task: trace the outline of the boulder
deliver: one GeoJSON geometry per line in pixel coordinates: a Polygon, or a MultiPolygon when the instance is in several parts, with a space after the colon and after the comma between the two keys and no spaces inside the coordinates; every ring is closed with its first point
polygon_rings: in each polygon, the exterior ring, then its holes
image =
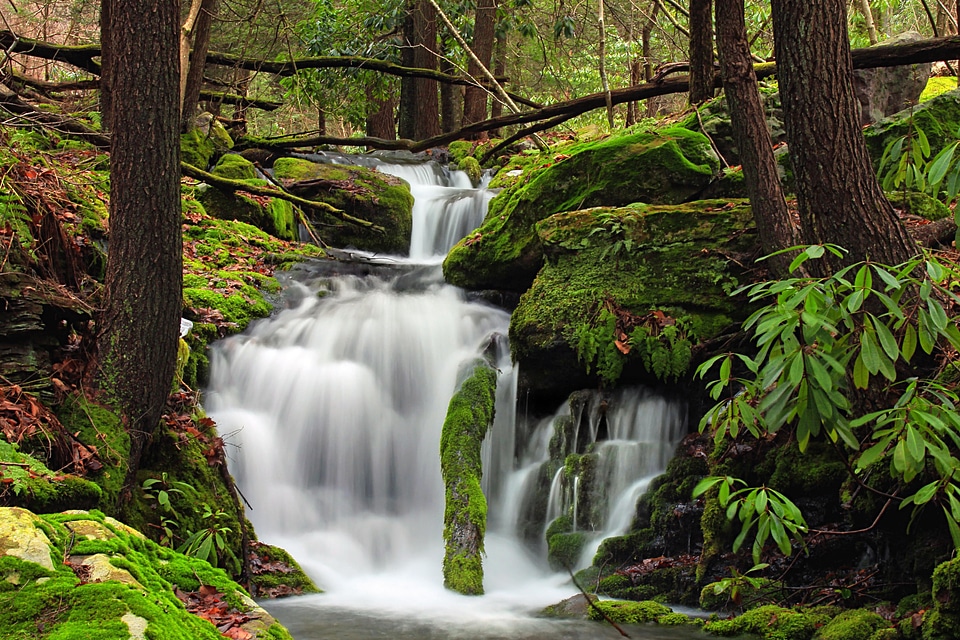
{"type": "Polygon", "coordinates": [[[633,205],[621,208],[600,208],[556,214],[539,223],[535,229],[547,260],[511,317],[510,340],[514,360],[520,364],[521,387],[554,395],[597,384],[599,378],[611,385],[619,379],[652,383],[675,380],[686,373],[693,346],[716,335],[747,312],[741,302],[727,295],[739,283],[742,271],[740,263],[747,264],[758,248],[751,211],[746,201],[714,200],[678,205],[633,205]]]}
{"type": "MultiPolygon", "coordinates": [[[[868,125],[917,104],[930,76],[931,63],[854,70],[854,90],[861,107],[861,125],[868,125]]],[[[920,33],[911,31],[903,33],[881,44],[884,46],[909,43],[924,38],[920,33]]]]}
{"type": "MultiPolygon", "coordinates": [[[[293,241],[297,239],[297,226],[292,204],[288,201],[276,198],[253,197],[239,193],[226,193],[213,187],[206,186],[197,190],[196,197],[207,213],[212,216],[224,220],[235,220],[249,224],[262,230],[277,238],[293,241]]],[[[269,181],[257,179],[246,179],[242,181],[255,186],[270,186],[269,181]]],[[[234,156],[245,162],[241,157],[234,156]]]]}
{"type": "Polygon", "coordinates": [[[384,228],[383,233],[324,215],[323,239],[329,244],[338,247],[353,247],[366,251],[402,254],[408,253],[412,228],[413,199],[408,184],[400,179],[365,167],[343,165],[321,164],[298,158],[280,158],[274,162],[274,176],[292,193],[301,197],[323,201],[353,216],[373,223],[384,228]]]}
{"type": "Polygon", "coordinates": [[[233,148],[234,142],[222,124],[210,113],[203,113],[197,117],[194,128],[186,134],[181,135],[180,144],[182,161],[202,169],[206,169],[214,157],[233,148]]]}
{"type": "Polygon", "coordinates": [[[223,637],[217,623],[229,637],[291,639],[289,633],[220,570],[199,559],[183,555],[133,534],[98,512],[74,511],[40,517],[24,509],[0,507],[0,611],[0,638],[48,637],[53,638],[107,637],[114,638],[164,638],[188,640],[216,640],[223,637]],[[198,611],[214,616],[215,623],[189,612],[183,603],[201,605],[198,611]]]}
{"type": "Polygon", "coordinates": [[[951,90],[943,93],[917,106],[906,109],[876,122],[863,131],[874,166],[878,166],[883,153],[889,144],[900,137],[910,135],[915,136],[918,129],[923,131],[929,143],[932,157],[947,145],[957,141],[960,124],[960,90],[951,90]]]}
{"type": "Polygon", "coordinates": [[[543,248],[534,227],[536,223],[556,213],[598,206],[621,206],[637,202],[656,204],[675,204],[694,199],[712,182],[719,170],[719,160],[704,135],[681,128],[669,128],[656,133],[635,133],[571,148],[568,157],[559,157],[557,162],[540,171],[524,173],[522,179],[493,199],[484,222],[476,232],[460,241],[449,253],[444,263],[444,276],[451,284],[472,289],[527,290],[543,262],[543,248]]]}
{"type": "Polygon", "coordinates": [[[212,170],[211,173],[219,177],[235,180],[252,180],[257,178],[257,171],[252,161],[238,154],[230,153],[223,155],[212,170]]]}

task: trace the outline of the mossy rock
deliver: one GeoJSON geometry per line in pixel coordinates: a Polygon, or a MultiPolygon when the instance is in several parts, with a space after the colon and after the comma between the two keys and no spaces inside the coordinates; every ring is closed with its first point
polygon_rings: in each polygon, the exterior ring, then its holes
{"type": "Polygon", "coordinates": [[[252,180],[257,178],[257,173],[256,168],[252,162],[240,155],[233,153],[223,155],[212,170],[211,173],[219,177],[235,180],[252,180]]]}
{"type": "Polygon", "coordinates": [[[280,597],[288,595],[298,595],[316,593],[321,593],[321,591],[295,560],[282,548],[261,543],[252,543],[258,563],[252,563],[250,581],[252,590],[255,589],[257,597],[280,597]]]}
{"type": "Polygon", "coordinates": [[[216,156],[232,149],[235,144],[224,126],[209,113],[204,113],[197,117],[195,122],[196,126],[189,132],[180,136],[181,161],[205,170],[216,156]]]}
{"type": "Polygon", "coordinates": [[[493,421],[497,376],[496,369],[481,358],[469,365],[471,369],[451,399],[442,429],[440,444],[441,473],[446,491],[443,534],[445,545],[443,564],[444,586],[463,595],[478,595],[483,593],[483,577],[482,558],[487,516],[487,503],[481,487],[481,443],[493,421]]]}
{"type": "Polygon", "coordinates": [[[70,508],[90,509],[98,506],[102,493],[100,487],[92,481],[70,474],[53,472],[38,459],[20,452],[16,446],[0,438],[0,479],[4,482],[5,489],[0,496],[0,505],[23,507],[31,510],[36,513],[49,513],[70,508]]]}
{"type": "Polygon", "coordinates": [[[953,215],[952,210],[943,203],[927,194],[913,191],[892,191],[885,194],[893,206],[909,214],[933,221],[939,220],[953,215]]]}
{"type": "Polygon", "coordinates": [[[814,640],[859,640],[872,638],[874,633],[882,629],[890,629],[890,624],[875,612],[862,609],[855,609],[840,613],[818,630],[814,636],[814,640]]]}
{"type": "Polygon", "coordinates": [[[642,601],[636,602],[626,601],[610,600],[594,602],[595,607],[591,607],[588,615],[590,619],[599,621],[605,619],[603,614],[612,621],[621,624],[642,624],[657,621],[660,617],[669,615],[674,613],[672,609],[660,603],[652,601],[642,601]]]}
{"type": "Polygon", "coordinates": [[[746,307],[728,295],[739,283],[743,273],[735,258],[746,262],[757,247],[751,211],[746,202],[723,200],[669,206],[633,205],[624,208],[582,210],[554,215],[536,226],[546,257],[545,264],[511,316],[510,339],[514,360],[521,363],[522,384],[528,389],[561,391],[595,384],[598,378],[610,385],[620,379],[644,382],[673,381],[686,374],[693,346],[717,335],[732,323],[745,317],[746,307]],[[625,319],[633,324],[626,342],[621,335],[625,319]]]}
{"type": "MultiPolygon", "coordinates": [[[[276,198],[267,198],[265,205],[262,198],[255,198],[239,193],[227,193],[213,187],[208,187],[203,189],[198,189],[196,197],[206,212],[213,217],[225,220],[235,220],[252,225],[275,237],[286,240],[297,240],[297,225],[292,205],[289,201],[276,198]]],[[[252,186],[268,186],[269,182],[257,179],[243,180],[252,186]]]]}
{"type": "Polygon", "coordinates": [[[215,588],[227,605],[252,618],[241,628],[253,638],[291,639],[289,633],[222,572],[207,563],[159,546],[99,512],[70,512],[39,517],[23,510],[0,508],[0,611],[0,638],[56,638],[60,639],[145,637],[161,640],[216,640],[223,637],[214,624],[188,612],[175,594],[175,590],[194,591],[205,585],[215,588]]]}
{"type": "Polygon", "coordinates": [[[471,156],[472,157],[466,157],[459,161],[457,166],[458,170],[465,172],[468,176],[475,187],[479,185],[482,178],[482,169],[477,159],[471,156]]]}
{"type": "MultiPolygon", "coordinates": [[[[716,146],[719,153],[729,165],[741,165],[738,147],[734,135],[725,96],[720,96],[707,102],[676,123],[676,125],[694,131],[705,133],[716,146]]],[[[786,141],[786,132],[784,128],[782,108],[777,86],[760,85],[759,92],[764,111],[764,118],[772,141],[774,145],[786,141]]]]}
{"type": "Polygon", "coordinates": [[[290,192],[305,198],[323,201],[357,218],[368,221],[383,228],[384,232],[369,229],[326,215],[320,220],[323,224],[322,236],[329,245],[340,247],[351,246],[362,250],[395,254],[406,254],[409,250],[412,227],[413,198],[406,181],[365,167],[314,163],[300,158],[278,158],[274,164],[274,177],[285,184],[290,192]]]}
{"type": "Polygon", "coordinates": [[[548,539],[547,561],[552,569],[557,570],[574,569],[577,565],[581,554],[588,540],[587,535],[581,531],[576,532],[552,534],[548,539]]]}
{"type": "Polygon", "coordinates": [[[876,169],[886,147],[896,138],[906,135],[915,135],[916,128],[922,130],[926,136],[930,146],[931,152],[934,156],[947,145],[957,140],[957,132],[960,127],[960,90],[955,89],[940,94],[916,106],[904,110],[876,122],[865,129],[864,134],[871,157],[876,169]]]}
{"type": "Polygon", "coordinates": [[[527,174],[522,180],[493,199],[484,222],[476,233],[458,243],[449,253],[444,263],[444,276],[451,284],[471,289],[504,289],[522,291],[528,288],[543,262],[543,248],[535,227],[538,222],[556,213],[601,206],[621,206],[633,203],[677,204],[694,198],[715,178],[720,163],[704,135],[680,128],[667,128],[658,133],[637,133],[570,148],[570,155],[540,171],[527,174]]]}
{"type": "Polygon", "coordinates": [[[768,605],[748,611],[732,620],[715,620],[706,623],[704,629],[710,634],[727,637],[752,634],[768,640],[811,640],[817,628],[827,622],[830,618],[829,614],[801,611],[772,605],[768,605]]]}
{"type": "Polygon", "coordinates": [[[946,640],[960,637],[960,558],[954,558],[937,566],[933,574],[933,587],[932,596],[934,607],[925,614],[923,622],[923,640],[946,640]]]}

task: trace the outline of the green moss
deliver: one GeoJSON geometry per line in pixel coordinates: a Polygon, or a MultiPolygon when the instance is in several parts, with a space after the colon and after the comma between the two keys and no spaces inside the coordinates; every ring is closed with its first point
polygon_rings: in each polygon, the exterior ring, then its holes
{"type": "Polygon", "coordinates": [[[662,616],[670,615],[674,612],[665,605],[651,601],[630,602],[629,601],[599,601],[595,603],[596,608],[591,607],[589,613],[590,620],[603,620],[604,618],[597,609],[601,611],[611,620],[620,624],[641,624],[655,621],[662,616]]]}
{"type": "Polygon", "coordinates": [[[442,430],[440,445],[441,472],[446,489],[446,504],[444,516],[445,554],[443,564],[444,583],[447,588],[468,595],[483,594],[482,552],[486,523],[487,504],[480,485],[482,470],[480,457],[481,443],[493,419],[497,377],[496,370],[484,360],[477,360],[472,371],[451,399],[442,430]]]}
{"type": "Polygon", "coordinates": [[[907,213],[932,221],[938,220],[952,215],[952,211],[946,205],[927,194],[911,191],[905,192],[904,191],[886,192],[887,199],[898,209],[902,209],[907,213]]]}
{"type": "Polygon", "coordinates": [[[457,168],[467,174],[474,186],[478,186],[482,177],[482,170],[479,163],[473,156],[463,158],[458,164],[457,168]]]}
{"type": "Polygon", "coordinates": [[[269,563],[282,563],[288,569],[281,572],[265,572],[259,573],[255,571],[251,578],[251,583],[258,592],[283,586],[290,588],[301,594],[320,593],[321,591],[295,560],[283,548],[264,544],[259,544],[256,548],[256,553],[262,562],[269,563]]]}
{"type": "Polygon", "coordinates": [[[216,309],[222,312],[225,320],[236,324],[236,329],[241,332],[251,320],[269,315],[272,307],[257,290],[248,285],[243,285],[239,292],[227,294],[203,288],[185,288],[183,293],[185,305],[189,307],[216,309]]]}
{"type": "Polygon", "coordinates": [[[486,219],[475,235],[463,240],[451,250],[444,263],[444,276],[453,284],[467,288],[493,288],[523,291],[528,287],[542,263],[543,249],[535,227],[536,223],[556,213],[600,206],[623,206],[637,201],[661,204],[682,202],[692,197],[712,180],[720,166],[705,137],[685,129],[666,129],[658,134],[640,133],[612,138],[601,142],[570,148],[570,155],[542,170],[531,174],[493,199],[486,219]]]}
{"type": "Polygon", "coordinates": [[[960,637],[960,558],[955,558],[937,566],[933,574],[933,583],[932,598],[934,605],[933,609],[928,611],[924,617],[923,624],[923,640],[944,640],[960,637]]]}
{"type": "MultiPolygon", "coordinates": [[[[197,198],[211,216],[225,220],[237,220],[254,226],[277,238],[295,241],[297,228],[292,205],[289,201],[267,197],[265,205],[261,197],[255,198],[239,193],[226,193],[211,187],[198,192],[197,198]]],[[[265,186],[269,184],[266,180],[250,179],[243,181],[253,186],[265,186]]]]}
{"type": "Polygon", "coordinates": [[[773,605],[767,605],[747,612],[731,620],[719,620],[707,622],[704,628],[709,633],[722,636],[736,636],[744,634],[754,634],[767,640],[811,640],[818,625],[826,621],[814,614],[801,612],[773,605]]]}
{"type": "Polygon", "coordinates": [[[197,167],[201,169],[206,169],[209,165],[212,158],[216,150],[216,146],[213,140],[206,136],[198,129],[193,129],[189,133],[181,135],[180,140],[181,160],[186,163],[197,167]]]}
{"type": "MultiPolygon", "coordinates": [[[[127,533],[123,528],[112,525],[98,511],[85,514],[60,514],[48,516],[42,526],[52,541],[57,554],[64,554],[70,535],[62,525],[77,520],[93,520],[116,536],[93,544],[85,540],[77,541],[71,552],[76,553],[78,548],[96,549],[111,556],[111,563],[130,572],[146,590],[114,581],[81,584],[68,565],[59,563],[52,572],[11,557],[0,557],[0,609],[5,612],[0,618],[0,638],[39,638],[62,640],[113,639],[129,637],[129,630],[122,617],[129,613],[147,621],[146,636],[152,640],[213,640],[223,637],[212,624],[188,612],[174,594],[174,586],[185,590],[196,589],[202,584],[214,586],[225,595],[225,601],[243,611],[249,610],[244,591],[221,571],[212,568],[205,562],[184,556],[127,533]]],[[[278,625],[269,637],[290,638],[278,625]]]]}
{"type": "Polygon", "coordinates": [[[553,570],[572,569],[577,566],[582,551],[588,540],[586,534],[582,532],[571,532],[569,533],[559,533],[548,537],[548,544],[547,559],[553,570]]]}
{"type": "Polygon", "coordinates": [[[872,637],[873,633],[884,628],[891,627],[883,618],[874,612],[862,609],[843,611],[816,632],[815,640],[860,640],[872,637]]]}
{"type": "Polygon", "coordinates": [[[927,84],[919,97],[919,102],[925,102],[943,93],[956,89],[958,85],[956,76],[931,76],[928,81],[927,84]]]}
{"type": "Polygon", "coordinates": [[[117,412],[110,408],[96,403],[81,394],[72,394],[57,409],[57,416],[68,432],[77,434],[78,439],[86,445],[96,447],[98,457],[103,464],[103,469],[90,475],[90,479],[98,484],[102,492],[99,507],[110,513],[117,501],[127,470],[130,442],[129,437],[117,412]]]}
{"type": "Polygon", "coordinates": [[[228,179],[237,180],[252,180],[257,178],[257,173],[256,168],[253,163],[240,155],[231,153],[223,155],[212,170],[211,173],[217,176],[228,179]]]}
{"type": "Polygon", "coordinates": [[[879,163],[884,150],[894,139],[911,133],[917,129],[922,129],[928,140],[932,154],[936,155],[943,147],[957,140],[957,131],[960,126],[960,91],[952,90],[940,94],[914,108],[900,112],[876,122],[863,131],[875,168],[879,163]]]}
{"type": "Polygon", "coordinates": [[[46,513],[71,508],[92,508],[98,504],[102,493],[100,487],[95,483],[75,475],[56,473],[52,471],[38,459],[20,452],[15,446],[0,438],[0,477],[5,483],[5,488],[0,497],[0,505],[24,507],[38,513],[46,513]],[[2,463],[13,463],[8,466],[2,463]]]}
{"type": "Polygon", "coordinates": [[[618,379],[624,366],[647,373],[647,380],[671,381],[686,373],[693,345],[717,335],[748,310],[729,295],[741,276],[741,268],[728,257],[752,252],[756,242],[750,208],[742,201],[730,209],[728,201],[703,201],[680,206],[654,206],[638,205],[617,209],[596,209],[557,214],[536,225],[548,259],[530,288],[523,296],[511,317],[510,336],[514,360],[523,363],[534,383],[570,378],[571,368],[597,374],[609,383],[618,379]],[[619,335],[628,331],[629,342],[619,335]]]}

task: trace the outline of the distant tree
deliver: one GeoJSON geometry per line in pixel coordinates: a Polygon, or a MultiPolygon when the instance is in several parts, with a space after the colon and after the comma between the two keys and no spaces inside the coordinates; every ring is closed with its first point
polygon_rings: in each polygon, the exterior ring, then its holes
{"type": "Polygon", "coordinates": [[[181,129],[185,132],[190,130],[193,126],[204,77],[205,62],[211,39],[211,29],[216,9],[217,0],[193,0],[189,17],[181,30],[180,68],[181,76],[181,129]]]}
{"type": "Polygon", "coordinates": [[[128,0],[111,8],[107,30],[112,60],[106,81],[111,90],[112,132],[110,162],[111,188],[109,218],[110,231],[104,307],[99,319],[97,381],[101,389],[113,396],[125,418],[130,440],[129,470],[120,504],[128,501],[143,452],[158,425],[174,377],[182,293],[182,245],[180,227],[179,104],[178,3],[149,0],[128,0]]]}
{"type": "Polygon", "coordinates": [[[714,67],[713,42],[712,0],[690,0],[690,43],[689,50],[690,76],[689,103],[695,105],[714,97],[714,67]]]}
{"type": "MultiPolygon", "coordinates": [[[[497,8],[496,0],[478,0],[476,10],[471,48],[473,52],[485,68],[490,68],[494,45],[497,8]]],[[[487,117],[488,92],[478,87],[470,86],[465,89],[464,100],[463,125],[484,121],[487,117]]],[[[482,79],[483,72],[478,64],[470,57],[467,70],[469,76],[476,79],[482,79]]]]}
{"type": "MultiPolygon", "coordinates": [[[[440,122],[438,88],[436,81],[422,78],[404,78],[401,83],[399,128],[401,137],[416,140],[426,139],[440,134],[440,122]]],[[[438,46],[436,10],[428,0],[409,0],[408,11],[403,27],[404,41],[401,60],[405,66],[434,70],[438,67],[437,57],[438,46]]]]}
{"type": "Polygon", "coordinates": [[[771,0],[779,85],[791,160],[795,173],[802,242],[813,244],[830,242],[849,249],[849,262],[868,258],[887,264],[899,264],[917,254],[917,247],[903,226],[878,184],[860,127],[857,103],[852,80],[852,62],[847,30],[847,3],[843,0],[771,0]]]}

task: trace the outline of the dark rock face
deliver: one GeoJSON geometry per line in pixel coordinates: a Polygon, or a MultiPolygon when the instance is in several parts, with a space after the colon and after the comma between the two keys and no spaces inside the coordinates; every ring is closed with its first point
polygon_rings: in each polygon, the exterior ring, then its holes
{"type": "MultiPolygon", "coordinates": [[[[855,92],[861,106],[861,125],[867,125],[917,104],[921,93],[926,85],[930,75],[931,63],[869,69],[859,69],[854,71],[854,84],[855,92]]],[[[907,32],[883,43],[884,45],[901,44],[921,39],[922,35],[916,32],[907,32]]]]}

